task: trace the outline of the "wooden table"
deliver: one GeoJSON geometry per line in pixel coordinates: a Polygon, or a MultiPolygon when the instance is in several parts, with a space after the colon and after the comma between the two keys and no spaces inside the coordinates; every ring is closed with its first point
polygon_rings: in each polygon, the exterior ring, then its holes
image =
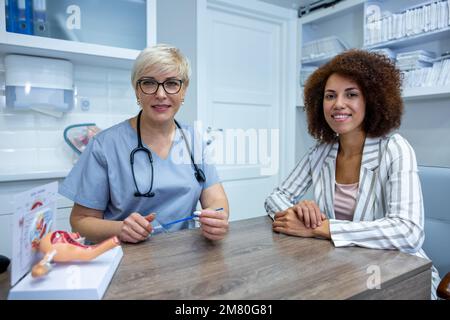
{"type": "Polygon", "coordinates": [[[229,236],[221,242],[215,243],[205,240],[198,230],[187,230],[176,233],[156,236],[149,241],[138,245],[124,247],[125,255],[105,295],[105,299],[365,299],[429,299],[431,290],[431,263],[424,259],[396,251],[366,249],[353,247],[336,249],[330,241],[295,237],[274,233],[271,227],[272,220],[265,216],[231,223],[229,236]],[[381,277],[380,289],[368,289],[368,284],[373,287],[372,279],[378,270],[381,277]]]}
{"type": "MultiPolygon", "coordinates": [[[[123,245],[124,256],[105,294],[104,299],[429,299],[431,290],[431,262],[411,255],[391,250],[376,250],[353,247],[335,248],[331,242],[326,240],[293,237],[275,233],[271,229],[271,219],[265,216],[231,223],[228,237],[220,242],[212,242],[205,239],[198,230],[186,230],[174,233],[158,235],[145,242],[135,245],[123,245]],[[375,289],[377,276],[380,280],[379,289],[375,289]]],[[[7,281],[0,279],[0,294],[6,293],[7,281]]]]}

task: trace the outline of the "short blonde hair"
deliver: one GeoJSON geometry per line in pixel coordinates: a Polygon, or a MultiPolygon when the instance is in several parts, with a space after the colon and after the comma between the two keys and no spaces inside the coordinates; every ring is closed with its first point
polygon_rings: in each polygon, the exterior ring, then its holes
{"type": "Polygon", "coordinates": [[[157,45],[143,49],[136,59],[133,66],[131,77],[132,86],[136,89],[137,80],[145,73],[151,70],[163,73],[175,71],[181,79],[186,87],[188,86],[190,74],[191,73],[189,60],[184,56],[178,48],[165,44],[157,44],[157,45]]]}

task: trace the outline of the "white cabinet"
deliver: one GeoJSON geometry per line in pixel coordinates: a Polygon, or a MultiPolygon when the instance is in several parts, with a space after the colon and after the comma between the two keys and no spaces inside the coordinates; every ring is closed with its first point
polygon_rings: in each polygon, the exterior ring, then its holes
{"type": "MultiPolygon", "coordinates": [[[[301,75],[304,77],[316,67],[327,61],[330,57],[313,61],[302,63],[303,54],[309,52],[307,46],[314,42],[318,45],[321,41],[336,37],[350,48],[360,48],[370,50],[389,49],[395,54],[424,50],[434,52],[436,56],[434,63],[441,61],[444,54],[450,52],[450,1],[396,0],[344,0],[331,7],[315,11],[299,19],[298,28],[298,76],[297,91],[296,146],[297,160],[313,142],[307,133],[305,115],[303,111],[303,89],[301,85],[301,75]]],[[[446,85],[442,77],[441,83],[418,79],[412,88],[405,85],[402,93],[405,105],[405,112],[400,131],[414,147],[419,164],[429,165],[450,166],[450,149],[439,151],[438,142],[450,146],[450,108],[448,108],[448,99],[450,95],[450,74],[448,74],[446,85]]],[[[444,69],[443,65],[436,65],[439,72],[444,69]]],[[[450,59],[445,64],[450,70],[450,59]]]]}
{"type": "Polygon", "coordinates": [[[298,75],[299,75],[297,101],[297,106],[303,106],[303,90],[302,86],[307,77],[315,68],[328,61],[337,53],[345,49],[354,48],[359,48],[363,46],[364,6],[364,1],[360,0],[345,0],[333,6],[325,9],[320,9],[300,18],[298,25],[298,50],[299,54],[298,75]]]}
{"type": "MultiPolygon", "coordinates": [[[[303,74],[312,66],[318,66],[325,62],[335,54],[327,55],[327,59],[318,59],[305,63],[304,55],[307,54],[308,44],[314,42],[319,44],[329,38],[334,37],[346,44],[347,48],[361,48],[369,50],[382,49],[389,49],[396,54],[425,49],[434,52],[438,59],[442,54],[450,52],[450,1],[397,0],[374,1],[352,0],[345,0],[332,7],[314,12],[299,19],[298,35],[300,56],[299,61],[299,74],[303,74]]],[[[450,85],[439,87],[433,84],[422,83],[420,87],[405,87],[403,94],[406,100],[436,98],[442,98],[450,96],[450,85]]],[[[297,106],[303,106],[300,82],[297,106]]],[[[332,44],[333,40],[327,42],[332,44]]]]}
{"type": "Polygon", "coordinates": [[[64,0],[46,0],[47,20],[49,32],[43,35],[35,35],[7,32],[5,9],[5,0],[0,0],[0,52],[17,53],[69,59],[73,62],[85,64],[119,67],[130,67],[135,58],[143,48],[156,43],[156,0],[128,1],[123,0],[101,1],[77,0],[70,1],[64,0]]]}
{"type": "Polygon", "coordinates": [[[406,61],[406,68],[410,69],[408,65],[409,58],[399,60],[399,56],[409,52],[428,51],[436,57],[433,63],[422,63],[421,67],[405,73],[403,97],[409,101],[450,97],[450,56],[448,56],[450,49],[450,1],[444,0],[426,1],[398,0],[381,2],[371,1],[366,1],[365,8],[364,48],[371,50],[387,48],[397,55],[397,65],[401,68],[401,60],[406,61]],[[447,58],[443,57],[447,53],[447,58]]]}

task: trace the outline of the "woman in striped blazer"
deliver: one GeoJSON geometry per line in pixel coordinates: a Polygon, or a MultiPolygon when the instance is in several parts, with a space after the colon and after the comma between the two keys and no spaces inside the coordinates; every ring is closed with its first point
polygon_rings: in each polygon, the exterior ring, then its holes
{"type": "MultiPolygon", "coordinates": [[[[386,56],[359,50],[350,50],[337,56],[314,72],[307,81],[304,91],[305,105],[309,133],[317,140],[317,144],[304,156],[285,180],[265,200],[265,209],[274,218],[273,227],[274,231],[296,236],[325,238],[331,240],[336,247],[355,246],[378,249],[395,249],[428,259],[421,247],[424,240],[424,214],[422,194],[414,150],[404,137],[392,131],[400,126],[403,109],[401,94],[401,73],[386,56]],[[311,185],[313,189],[314,200],[300,200],[311,185]]],[[[432,298],[434,298],[439,279],[437,271],[433,266],[432,273],[432,298]]]]}

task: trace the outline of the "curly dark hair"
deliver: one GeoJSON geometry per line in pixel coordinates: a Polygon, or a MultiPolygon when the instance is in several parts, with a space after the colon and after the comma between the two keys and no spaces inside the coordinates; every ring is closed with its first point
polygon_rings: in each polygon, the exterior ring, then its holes
{"type": "Polygon", "coordinates": [[[325,86],[329,77],[335,73],[348,78],[356,82],[362,91],[366,104],[366,110],[363,128],[368,137],[381,137],[400,126],[403,112],[403,101],[401,95],[401,87],[402,77],[400,72],[392,61],[384,55],[362,50],[352,49],[336,56],[329,62],[320,67],[307,79],[304,90],[305,111],[307,115],[308,131],[313,137],[321,142],[329,143],[336,141],[336,135],[326,122],[323,110],[323,102],[325,86]]]}

